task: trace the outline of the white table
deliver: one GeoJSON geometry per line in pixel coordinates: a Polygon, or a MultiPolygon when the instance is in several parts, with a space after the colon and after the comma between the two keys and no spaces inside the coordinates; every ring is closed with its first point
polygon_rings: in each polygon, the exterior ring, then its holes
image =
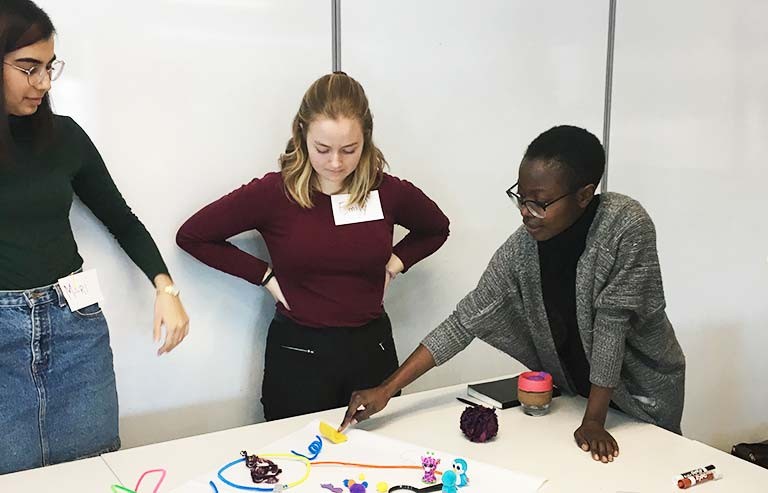
{"type": "MultiPolygon", "coordinates": [[[[693,493],[725,492],[742,493],[768,493],[768,471],[698,442],[681,437],[651,425],[636,422],[620,413],[609,411],[608,428],[619,443],[621,454],[614,463],[606,464],[594,461],[574,444],[573,432],[580,423],[587,400],[579,397],[560,397],[554,400],[551,413],[545,417],[528,417],[517,408],[498,411],[500,429],[498,437],[490,443],[476,444],[465,439],[458,428],[459,417],[465,406],[456,400],[456,396],[466,396],[465,384],[403,396],[392,400],[384,412],[357,426],[392,438],[424,446],[425,450],[438,449],[510,469],[548,478],[540,492],[641,493],[678,492],[673,476],[696,467],[714,463],[724,475],[724,479],[693,487],[693,493]]],[[[241,450],[255,450],[318,419],[337,425],[343,416],[343,410],[339,409],[277,421],[259,424],[106,454],[102,457],[124,484],[132,487],[143,471],[160,467],[169,471],[161,492],[169,490],[237,458],[241,450]]]]}
{"type": "Polygon", "coordinates": [[[4,475],[0,475],[0,493],[60,493],[64,492],[91,493],[109,493],[111,484],[119,484],[119,480],[100,457],[92,458],[4,475]]]}

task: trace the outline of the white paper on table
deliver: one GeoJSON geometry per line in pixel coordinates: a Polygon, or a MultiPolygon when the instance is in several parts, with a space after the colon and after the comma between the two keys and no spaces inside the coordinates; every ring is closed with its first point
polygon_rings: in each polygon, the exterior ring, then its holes
{"type": "MultiPolygon", "coordinates": [[[[347,433],[348,441],[341,444],[334,444],[323,438],[323,447],[316,461],[335,461],[385,465],[419,465],[426,450],[422,447],[381,436],[375,433],[355,429],[347,433]]],[[[460,457],[468,462],[467,473],[469,485],[458,489],[459,493],[486,493],[495,492],[536,493],[547,479],[516,472],[473,460],[469,457],[429,449],[441,460],[439,471],[450,470],[453,460],[460,457]]],[[[321,484],[330,483],[348,493],[343,484],[344,478],[360,482],[359,477],[363,473],[368,484],[367,492],[375,492],[378,482],[386,482],[390,487],[401,484],[423,487],[421,470],[392,470],[370,469],[342,466],[313,466],[307,481],[286,491],[301,493],[330,492],[320,488],[321,484]]],[[[293,450],[306,455],[308,446],[319,434],[319,421],[315,421],[302,429],[266,446],[255,449],[249,448],[247,442],[233,446],[232,460],[236,460],[240,450],[247,450],[249,455],[287,453],[293,450]]],[[[242,493],[242,491],[222,483],[217,476],[218,468],[208,472],[172,491],[172,493],[213,493],[209,481],[213,480],[220,493],[242,493]]],[[[281,483],[293,483],[304,475],[305,467],[301,462],[278,459],[273,459],[283,470],[281,483]]],[[[225,478],[236,484],[254,487],[270,487],[265,484],[255,484],[251,481],[250,472],[241,462],[224,472],[225,478]]]]}

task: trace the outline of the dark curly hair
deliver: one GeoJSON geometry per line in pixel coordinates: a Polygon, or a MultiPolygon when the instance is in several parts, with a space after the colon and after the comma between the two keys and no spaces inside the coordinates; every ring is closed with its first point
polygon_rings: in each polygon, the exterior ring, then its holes
{"type": "Polygon", "coordinates": [[[560,168],[566,173],[569,186],[575,189],[591,184],[597,186],[603,175],[605,167],[605,154],[603,146],[595,135],[582,128],[566,125],[560,125],[552,128],[542,133],[532,141],[525,152],[524,159],[529,161],[540,160],[560,168]]]}

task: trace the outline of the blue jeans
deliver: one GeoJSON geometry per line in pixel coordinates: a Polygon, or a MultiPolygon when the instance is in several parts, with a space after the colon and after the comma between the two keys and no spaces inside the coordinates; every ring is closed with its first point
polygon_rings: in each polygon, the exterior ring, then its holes
{"type": "Polygon", "coordinates": [[[72,313],[57,284],[23,291],[0,291],[0,474],[23,470],[96,455],[119,449],[117,392],[107,324],[99,306],[93,305],[72,313]]]}

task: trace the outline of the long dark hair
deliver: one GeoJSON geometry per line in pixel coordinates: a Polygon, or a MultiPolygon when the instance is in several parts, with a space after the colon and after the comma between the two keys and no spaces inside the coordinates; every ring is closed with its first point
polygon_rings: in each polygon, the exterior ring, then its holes
{"type": "MultiPolygon", "coordinates": [[[[47,40],[55,33],[55,29],[48,15],[31,0],[3,0],[0,4],[0,58],[4,59],[7,54],[42,40],[47,40]]],[[[46,94],[42,103],[34,114],[25,118],[31,129],[31,135],[34,146],[39,147],[50,138],[53,130],[53,115],[48,94],[46,94]]],[[[5,163],[9,161],[14,149],[14,143],[11,131],[8,112],[6,108],[5,93],[4,88],[0,92],[0,108],[4,112],[0,122],[0,163],[5,163]]],[[[5,65],[0,62],[0,81],[4,80],[5,65]]]]}

